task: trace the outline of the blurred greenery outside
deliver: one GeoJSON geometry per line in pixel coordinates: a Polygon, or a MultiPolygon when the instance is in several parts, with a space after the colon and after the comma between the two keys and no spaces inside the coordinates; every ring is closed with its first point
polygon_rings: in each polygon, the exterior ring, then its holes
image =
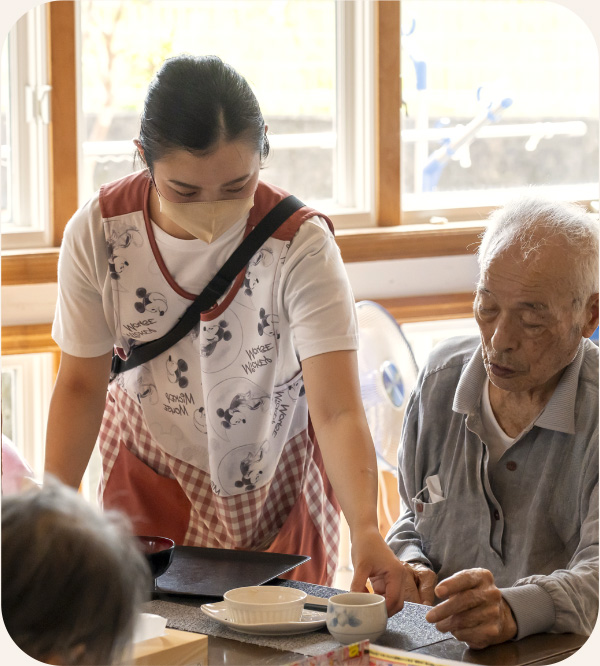
{"type": "MultiPolygon", "coordinates": [[[[415,114],[425,96],[429,126],[465,124],[483,109],[476,92],[483,84],[488,92],[513,99],[496,124],[551,122],[576,119],[585,121],[588,131],[581,137],[559,136],[543,140],[535,151],[524,151],[526,137],[477,139],[471,146],[472,168],[464,168],[454,161],[445,168],[438,189],[459,190],[542,184],[594,183],[598,181],[598,49],[586,25],[569,9],[546,0],[402,0],[403,33],[416,21],[410,44],[427,63],[427,90],[418,98],[414,68],[404,48],[401,55],[405,109],[403,128],[414,128],[415,114]]],[[[272,134],[335,133],[336,99],[336,3],[332,0],[252,1],[248,0],[192,1],[127,0],[123,2],[83,1],[81,5],[82,55],[82,96],[86,141],[131,140],[137,133],[138,121],[148,83],[165,58],[179,53],[216,54],[235,67],[252,85],[272,134]]],[[[334,196],[334,148],[321,146],[274,150],[263,177],[307,199],[329,200],[334,196]]],[[[131,171],[131,162],[122,157],[120,166],[106,158],[87,163],[87,196],[101,183],[131,171]]],[[[412,144],[403,146],[403,189],[412,191],[412,144]]],[[[440,143],[429,141],[430,153],[440,143]]]]}
{"type": "MultiPolygon", "coordinates": [[[[598,119],[598,48],[590,31],[578,16],[568,9],[551,1],[538,0],[402,0],[403,28],[407,32],[414,17],[415,23],[414,36],[427,63],[429,109],[432,116],[458,116],[476,108],[475,91],[480,84],[505,79],[507,93],[513,97],[513,106],[504,113],[504,119],[529,117],[533,120],[550,116],[557,118],[584,117],[598,119]]],[[[405,100],[409,106],[414,99],[415,89],[414,69],[403,51],[402,68],[405,100]]]]}

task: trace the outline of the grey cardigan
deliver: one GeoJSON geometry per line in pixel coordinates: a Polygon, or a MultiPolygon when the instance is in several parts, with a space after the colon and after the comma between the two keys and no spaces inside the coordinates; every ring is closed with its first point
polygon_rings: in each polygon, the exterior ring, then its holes
{"type": "Polygon", "coordinates": [[[456,338],[437,346],[423,370],[407,407],[399,456],[399,488],[405,511],[391,529],[386,540],[401,560],[424,562],[437,573],[440,581],[462,569],[480,567],[490,570],[517,620],[518,638],[540,632],[589,634],[594,626],[598,610],[598,347],[584,338],[573,361],[566,369],[552,397],[532,427],[502,455],[491,475],[488,470],[488,451],[481,437],[480,401],[485,374],[478,338],[456,338]],[[426,488],[426,478],[438,474],[444,499],[432,503],[426,488]]]}

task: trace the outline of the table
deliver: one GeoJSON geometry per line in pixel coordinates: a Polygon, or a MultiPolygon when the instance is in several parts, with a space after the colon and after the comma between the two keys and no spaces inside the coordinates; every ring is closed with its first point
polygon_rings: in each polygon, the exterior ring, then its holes
{"type": "MultiPolygon", "coordinates": [[[[431,656],[487,666],[522,666],[533,664],[541,666],[558,663],[576,652],[579,647],[586,641],[588,637],[571,634],[538,634],[517,641],[490,647],[479,651],[471,650],[463,643],[453,638],[446,639],[438,643],[422,646],[411,651],[431,656]]],[[[283,666],[300,657],[297,653],[260,646],[217,637],[208,636],[208,665],[231,664],[247,666],[254,664],[267,666],[283,666]]]]}
{"type": "MultiPolygon", "coordinates": [[[[436,657],[485,666],[524,666],[529,664],[544,665],[557,663],[571,655],[586,641],[588,637],[572,634],[540,634],[527,637],[519,641],[510,642],[480,650],[472,650],[449,634],[441,634],[423,618],[429,607],[407,603],[404,610],[389,620],[388,631],[375,643],[436,657]]],[[[254,637],[240,636],[240,640],[232,639],[233,631],[227,637],[208,635],[208,664],[282,666],[303,657],[293,650],[276,649],[272,646],[252,644],[254,637]]],[[[169,627],[210,634],[205,628],[206,624],[195,627],[194,622],[205,623],[206,619],[197,610],[201,604],[216,600],[196,597],[176,597],[159,594],[157,599],[149,604],[148,611],[161,614],[169,619],[169,627]],[[182,621],[179,615],[188,616],[191,620],[182,621]]],[[[299,588],[314,596],[325,598],[341,591],[335,589],[298,582],[276,579],[273,584],[299,588]]],[[[324,629],[323,640],[327,640],[331,637],[324,629]]],[[[314,634],[309,634],[314,639],[319,637],[314,634]]]]}

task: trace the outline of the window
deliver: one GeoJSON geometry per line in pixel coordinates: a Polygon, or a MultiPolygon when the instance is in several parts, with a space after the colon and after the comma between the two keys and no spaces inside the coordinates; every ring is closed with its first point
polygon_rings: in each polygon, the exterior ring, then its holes
{"type": "Polygon", "coordinates": [[[32,468],[37,478],[42,478],[43,472],[45,431],[53,379],[53,363],[52,354],[27,354],[6,356],[2,356],[2,431],[15,445],[32,468]]]}
{"type": "Polygon", "coordinates": [[[48,204],[48,125],[50,121],[50,90],[47,73],[45,26],[45,11],[41,6],[26,13],[11,30],[2,50],[1,59],[1,114],[0,123],[1,151],[0,174],[2,191],[1,210],[2,243],[4,248],[38,247],[50,244],[48,204]]]}
{"type": "Polygon", "coordinates": [[[591,32],[576,14],[554,2],[511,0],[476,2],[469,0],[402,0],[402,39],[401,60],[405,109],[402,132],[402,204],[404,222],[429,221],[433,214],[456,220],[485,215],[489,207],[502,204],[516,190],[532,185],[549,187],[561,199],[587,201],[598,198],[598,51],[591,32]]]}
{"type": "Polygon", "coordinates": [[[371,60],[369,52],[372,3],[337,3],[332,0],[305,2],[257,1],[207,2],[150,0],[109,3],[93,0],[80,3],[81,28],[82,168],[80,176],[80,201],[86,200],[101,184],[133,172],[133,139],[138,134],[140,113],[149,81],[165,58],[181,53],[216,54],[236,68],[252,85],[268,125],[272,151],[261,177],[334,214],[343,212],[357,224],[368,225],[371,221],[371,165],[369,132],[372,94],[368,89],[365,76],[371,60]]]}

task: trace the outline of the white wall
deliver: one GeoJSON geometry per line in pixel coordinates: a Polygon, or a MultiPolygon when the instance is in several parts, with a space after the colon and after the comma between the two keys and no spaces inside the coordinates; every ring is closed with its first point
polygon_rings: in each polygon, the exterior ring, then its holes
{"type": "Polygon", "coordinates": [[[474,255],[455,256],[352,263],[345,265],[357,300],[418,296],[433,294],[446,294],[468,292],[473,289],[478,275],[477,263],[474,255]]]}
{"type": "MultiPolygon", "coordinates": [[[[474,255],[462,256],[350,263],[345,265],[357,300],[414,296],[467,292],[473,289],[477,276],[477,265],[474,255]]],[[[46,323],[52,322],[57,293],[55,284],[44,284],[40,285],[1,287],[1,321],[3,326],[46,323]]]]}

